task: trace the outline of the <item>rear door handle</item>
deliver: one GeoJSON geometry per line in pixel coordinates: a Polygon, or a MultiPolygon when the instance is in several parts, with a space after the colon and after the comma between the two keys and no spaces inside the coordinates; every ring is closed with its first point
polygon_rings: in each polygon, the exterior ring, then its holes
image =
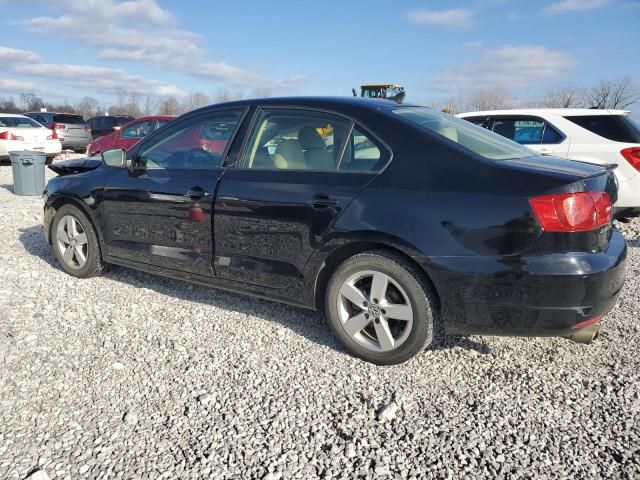
{"type": "Polygon", "coordinates": [[[313,199],[308,202],[313,208],[325,208],[338,205],[338,201],[330,198],[327,194],[321,193],[314,195],[313,199]]]}
{"type": "Polygon", "coordinates": [[[199,187],[193,187],[183,196],[193,199],[199,199],[209,195],[209,192],[206,192],[203,188],[199,187]]]}
{"type": "Polygon", "coordinates": [[[547,156],[551,156],[553,155],[553,151],[549,149],[544,148],[539,151],[541,155],[547,156]]]}

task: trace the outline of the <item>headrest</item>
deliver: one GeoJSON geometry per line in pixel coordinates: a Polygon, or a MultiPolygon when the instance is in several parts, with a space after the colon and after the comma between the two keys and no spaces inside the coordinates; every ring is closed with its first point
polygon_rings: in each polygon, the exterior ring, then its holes
{"type": "Polygon", "coordinates": [[[298,138],[300,145],[304,150],[323,149],[326,147],[325,143],[322,138],[317,132],[316,129],[310,126],[304,126],[299,130],[298,134],[298,138]]]}

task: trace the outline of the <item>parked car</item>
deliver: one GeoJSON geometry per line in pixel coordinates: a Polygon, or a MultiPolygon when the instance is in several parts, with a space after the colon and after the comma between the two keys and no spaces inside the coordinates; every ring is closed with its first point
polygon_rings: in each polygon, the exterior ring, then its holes
{"type": "Polygon", "coordinates": [[[109,134],[98,138],[90,143],[87,152],[91,157],[104,151],[113,148],[120,148],[127,150],[137,143],[140,139],[164,125],[175,118],[174,116],[150,116],[139,118],[123,125],[118,129],[113,131],[109,134]]]}
{"type": "Polygon", "coordinates": [[[89,127],[81,115],[65,113],[47,112],[28,112],[24,114],[49,129],[55,131],[61,142],[62,148],[76,151],[84,153],[91,137],[89,127]]]}
{"type": "Polygon", "coordinates": [[[615,178],[609,167],[539,156],[533,151],[470,123],[430,109],[387,101],[349,98],[288,98],[241,101],[215,105],[187,113],[144,138],[130,150],[106,150],[97,158],[61,162],[50,167],[60,174],[48,182],[44,211],[44,230],[64,271],[84,279],[101,273],[106,262],[309,308],[324,309],[333,332],[354,355],[381,365],[403,362],[433,343],[437,333],[462,334],[567,336],[586,343],[597,333],[601,319],[614,305],[624,281],[626,242],[612,224],[612,203],[618,198],[615,178]],[[202,129],[231,133],[223,150],[209,151],[198,142],[202,129]]]}
{"type": "Polygon", "coordinates": [[[575,109],[515,109],[512,110],[487,111],[463,113],[458,116],[531,148],[542,155],[601,164],[617,164],[618,168],[614,172],[619,182],[618,202],[616,204],[616,217],[640,216],[640,126],[632,118],[629,111],[619,110],[575,109]]]}
{"type": "Polygon", "coordinates": [[[47,163],[51,163],[54,157],[61,153],[61,143],[57,136],[56,131],[47,128],[28,117],[21,115],[0,113],[0,160],[8,160],[10,157],[10,152],[27,150],[45,152],[47,163]]]}
{"type": "Polygon", "coordinates": [[[111,134],[114,131],[119,129],[123,125],[135,119],[134,117],[129,115],[107,115],[105,116],[99,116],[93,117],[87,121],[91,134],[91,139],[94,140],[100,137],[111,134]]]}

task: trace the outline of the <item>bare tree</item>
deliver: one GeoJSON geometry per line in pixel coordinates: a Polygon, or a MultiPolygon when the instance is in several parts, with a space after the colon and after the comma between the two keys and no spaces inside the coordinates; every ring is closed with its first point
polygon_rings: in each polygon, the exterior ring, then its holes
{"type": "Polygon", "coordinates": [[[156,108],[156,101],[149,95],[147,95],[142,105],[141,110],[142,115],[147,116],[152,115],[154,112],[156,108]]]}
{"type": "Polygon", "coordinates": [[[468,104],[471,110],[492,110],[509,108],[512,101],[509,95],[504,90],[497,88],[493,89],[482,89],[474,91],[470,96],[468,104]]]}
{"type": "Polygon", "coordinates": [[[160,102],[158,109],[158,113],[161,115],[178,115],[184,112],[184,108],[178,101],[175,97],[169,96],[160,102]]]}
{"type": "Polygon", "coordinates": [[[205,94],[201,92],[191,92],[187,97],[184,103],[185,110],[190,111],[200,107],[208,105],[211,103],[211,99],[205,94]]]}
{"type": "Polygon", "coordinates": [[[8,98],[0,97],[0,112],[5,113],[21,113],[22,111],[16,104],[12,96],[8,98]]]}
{"type": "Polygon", "coordinates": [[[542,105],[549,108],[565,108],[574,107],[580,105],[583,99],[583,95],[580,89],[574,85],[570,84],[567,84],[563,86],[548,90],[542,100],[542,105]]]}
{"type": "Polygon", "coordinates": [[[100,110],[99,101],[92,97],[84,96],[79,102],[75,110],[82,115],[86,119],[90,118],[98,114],[100,110]]]}
{"type": "Polygon", "coordinates": [[[44,101],[39,97],[33,93],[28,92],[26,93],[20,93],[20,100],[22,104],[27,111],[37,111],[40,109],[45,107],[44,101]]]}
{"type": "Polygon", "coordinates": [[[625,76],[617,79],[607,80],[602,80],[588,91],[586,95],[586,103],[588,107],[603,109],[624,109],[640,101],[640,92],[630,76],[625,76]]]}

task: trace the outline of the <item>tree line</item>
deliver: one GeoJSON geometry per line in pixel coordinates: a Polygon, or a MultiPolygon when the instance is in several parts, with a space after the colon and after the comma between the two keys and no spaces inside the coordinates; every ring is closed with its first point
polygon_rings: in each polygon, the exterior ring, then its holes
{"type": "MultiPolygon", "coordinates": [[[[640,90],[629,75],[619,78],[602,80],[590,87],[568,84],[548,90],[538,99],[518,99],[511,96],[506,90],[498,88],[473,90],[467,94],[436,101],[427,100],[420,103],[455,114],[467,111],[544,107],[555,108],[567,108],[574,107],[612,109],[626,109],[640,101],[640,90]]],[[[156,97],[142,94],[136,91],[120,88],[115,91],[115,100],[112,105],[107,105],[90,96],[86,96],[76,103],[65,102],[59,103],[46,102],[36,94],[27,92],[20,94],[17,101],[12,97],[6,98],[0,97],[0,113],[21,113],[27,111],[38,111],[42,108],[52,111],[81,114],[85,119],[107,113],[111,115],[127,114],[136,117],[155,114],[164,115],[178,115],[206,105],[240,99],[245,95],[224,89],[219,90],[210,95],[200,92],[192,92],[182,99],[171,96],[165,97],[156,97]]],[[[271,97],[271,91],[264,89],[252,91],[249,97],[271,97]]]]}
{"type": "Polygon", "coordinates": [[[505,90],[500,88],[480,89],[473,91],[466,95],[452,97],[436,102],[429,102],[432,107],[446,110],[453,114],[471,111],[492,110],[516,108],[586,108],[609,109],[627,109],[640,101],[640,89],[630,76],[626,76],[618,78],[601,80],[588,88],[574,84],[567,84],[547,90],[539,98],[525,99],[514,98],[505,90]]]}
{"type": "MultiPolygon", "coordinates": [[[[225,89],[219,90],[210,95],[200,92],[192,92],[180,100],[173,96],[163,97],[156,97],[149,95],[144,95],[136,91],[120,88],[115,91],[115,100],[112,105],[107,105],[92,97],[86,95],[75,104],[66,100],[62,102],[46,102],[39,96],[34,93],[28,92],[20,93],[17,101],[12,97],[0,97],[0,113],[21,113],[29,111],[39,111],[44,107],[48,111],[80,114],[86,119],[99,115],[131,115],[135,117],[150,115],[178,115],[206,105],[242,99],[244,94],[235,93],[225,89]]],[[[252,97],[271,97],[271,92],[265,89],[253,91],[252,97]]]]}

